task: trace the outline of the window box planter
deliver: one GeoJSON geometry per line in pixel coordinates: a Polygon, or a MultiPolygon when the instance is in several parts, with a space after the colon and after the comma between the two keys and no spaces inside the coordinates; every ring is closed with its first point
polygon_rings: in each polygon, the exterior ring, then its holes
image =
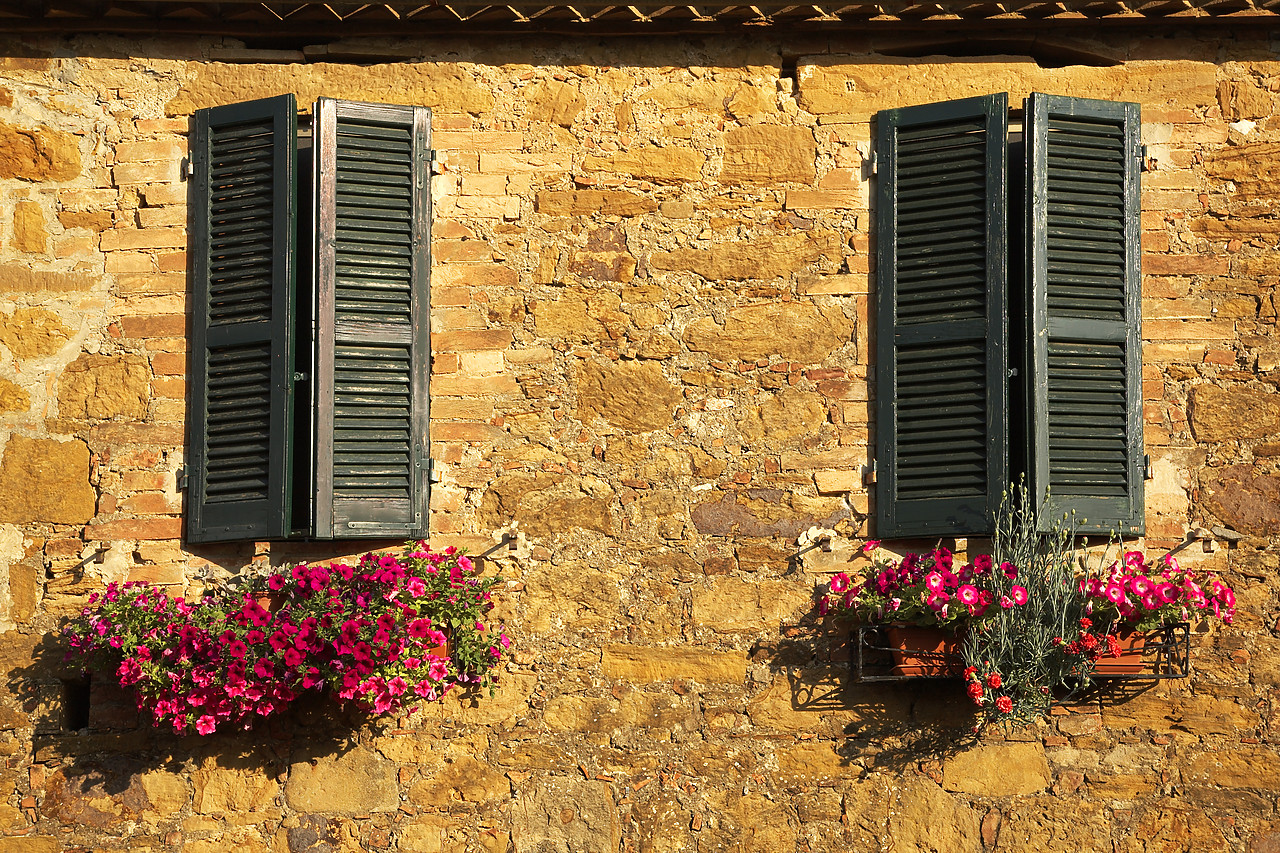
{"type": "Polygon", "coordinates": [[[1093,674],[1096,678],[1119,679],[1159,679],[1184,678],[1188,676],[1190,655],[1189,626],[1188,622],[1177,622],[1147,632],[1135,631],[1120,635],[1121,655],[1101,658],[1095,663],[1093,674]]]}
{"type": "Polygon", "coordinates": [[[920,678],[946,678],[959,677],[963,666],[961,651],[964,637],[941,628],[909,625],[860,625],[853,628],[852,637],[854,651],[852,665],[854,680],[860,682],[897,681],[920,678]]]}

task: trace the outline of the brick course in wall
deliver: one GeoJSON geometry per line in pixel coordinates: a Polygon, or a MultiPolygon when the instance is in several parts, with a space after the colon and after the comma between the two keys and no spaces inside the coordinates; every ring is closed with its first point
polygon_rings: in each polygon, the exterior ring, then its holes
{"type": "Polygon", "coordinates": [[[1228,850],[1258,853],[1280,847],[1276,697],[1280,678],[1280,342],[1276,339],[1280,186],[1280,59],[1271,40],[1183,33],[1161,41],[1099,31],[1086,39],[1100,64],[1047,67],[1009,47],[988,57],[890,57],[895,41],[842,54],[829,39],[742,38],[372,44],[391,58],[378,64],[226,62],[243,44],[217,38],[33,43],[0,55],[0,668],[0,848],[33,853],[66,850],[422,851],[1228,850]],[[1003,90],[1017,102],[1032,90],[1142,102],[1149,170],[1143,174],[1143,414],[1150,464],[1145,547],[1154,553],[1183,544],[1195,530],[1232,529],[1244,538],[1195,540],[1179,558],[1223,573],[1239,591],[1237,625],[1193,634],[1193,677],[1065,705],[1041,726],[968,744],[969,706],[958,685],[854,685],[807,604],[834,564],[794,558],[804,531],[823,526],[850,540],[869,535],[874,272],[867,157],[875,110],[1003,90]],[[430,497],[432,545],[487,550],[514,522],[519,546],[492,559],[508,581],[502,615],[518,642],[494,698],[452,698],[379,728],[318,703],[249,735],[179,740],[140,726],[121,697],[94,687],[88,729],[69,733],[54,631],[108,580],[147,579],[188,595],[251,564],[345,557],[352,543],[186,545],[181,541],[188,319],[186,132],[193,109],[282,93],[429,105],[440,159],[433,179],[431,449],[441,480],[430,497]]]}

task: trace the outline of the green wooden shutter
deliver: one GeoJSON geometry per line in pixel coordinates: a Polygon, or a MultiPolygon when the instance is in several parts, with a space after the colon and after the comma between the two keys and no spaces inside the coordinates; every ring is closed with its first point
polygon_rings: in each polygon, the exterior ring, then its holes
{"type": "Polygon", "coordinates": [[[876,421],[877,535],[885,537],[987,533],[1007,477],[1006,373],[1007,181],[1007,95],[998,95],[892,110],[877,115],[877,309],[876,421]]]}
{"type": "Polygon", "coordinates": [[[1034,93],[1027,102],[1027,262],[1030,281],[1033,483],[1042,500],[1041,519],[1048,522],[1074,509],[1080,531],[1141,534],[1144,527],[1140,328],[1140,121],[1138,104],[1097,101],[1034,93]]]}
{"type": "Polygon", "coordinates": [[[195,114],[191,146],[194,170],[192,196],[193,307],[188,518],[188,539],[193,542],[278,538],[289,534],[294,320],[297,114],[294,96],[286,96],[202,110],[195,114]]]}
{"type": "Polygon", "coordinates": [[[317,225],[316,534],[320,538],[426,536],[428,488],[429,275],[430,195],[430,114],[426,108],[355,103],[321,99],[316,106],[317,225]]]}

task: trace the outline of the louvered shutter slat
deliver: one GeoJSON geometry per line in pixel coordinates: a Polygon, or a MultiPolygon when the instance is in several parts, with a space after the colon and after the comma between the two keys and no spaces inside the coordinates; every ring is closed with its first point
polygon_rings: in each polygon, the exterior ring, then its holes
{"type": "Polygon", "coordinates": [[[292,394],[295,209],[296,106],[293,96],[282,97],[197,111],[192,134],[193,190],[192,240],[193,272],[192,399],[188,539],[194,542],[279,538],[289,534],[292,394]]]}
{"type": "Polygon", "coordinates": [[[1139,313],[1140,309],[1138,105],[1033,94],[1028,102],[1027,226],[1034,384],[1032,395],[1033,480],[1040,495],[1049,494],[1040,516],[1046,523],[1074,509],[1081,531],[1138,534],[1143,528],[1139,313]]]}
{"type": "Polygon", "coordinates": [[[319,311],[317,535],[339,537],[423,536],[426,532],[429,335],[428,331],[429,115],[425,109],[321,100],[317,107],[317,147],[322,205],[331,206],[332,215],[321,221],[319,244],[319,311]]]}
{"type": "Polygon", "coordinates": [[[1004,373],[1006,245],[1005,224],[1007,97],[995,96],[888,111],[877,115],[877,352],[876,385],[877,534],[884,536],[940,535],[988,532],[992,511],[1007,476],[1004,373]]]}

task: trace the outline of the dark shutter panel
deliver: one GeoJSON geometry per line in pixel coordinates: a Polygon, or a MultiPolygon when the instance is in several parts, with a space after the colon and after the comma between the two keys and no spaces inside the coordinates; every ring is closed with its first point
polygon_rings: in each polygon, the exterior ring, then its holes
{"type": "Polygon", "coordinates": [[[877,536],[888,537],[985,533],[991,530],[992,515],[1007,481],[1006,370],[1006,290],[1007,95],[996,95],[887,111],[877,115],[877,349],[876,384],[877,536]]]}
{"type": "Polygon", "coordinates": [[[193,542],[278,538],[289,533],[294,302],[296,206],[295,174],[297,114],[293,95],[197,111],[190,150],[194,169],[192,194],[193,310],[188,518],[188,539],[193,542]]]}
{"type": "Polygon", "coordinates": [[[1047,523],[1074,509],[1077,526],[1083,532],[1142,534],[1144,526],[1143,492],[1140,325],[1140,124],[1138,104],[1097,101],[1035,93],[1027,102],[1028,156],[1027,188],[1028,258],[1031,315],[1033,483],[1043,503],[1041,519],[1047,523]]]}
{"type": "Polygon", "coordinates": [[[430,115],[426,108],[354,103],[321,99],[316,108],[316,135],[318,252],[316,537],[418,537],[427,535],[427,491],[429,343],[430,115]]]}

